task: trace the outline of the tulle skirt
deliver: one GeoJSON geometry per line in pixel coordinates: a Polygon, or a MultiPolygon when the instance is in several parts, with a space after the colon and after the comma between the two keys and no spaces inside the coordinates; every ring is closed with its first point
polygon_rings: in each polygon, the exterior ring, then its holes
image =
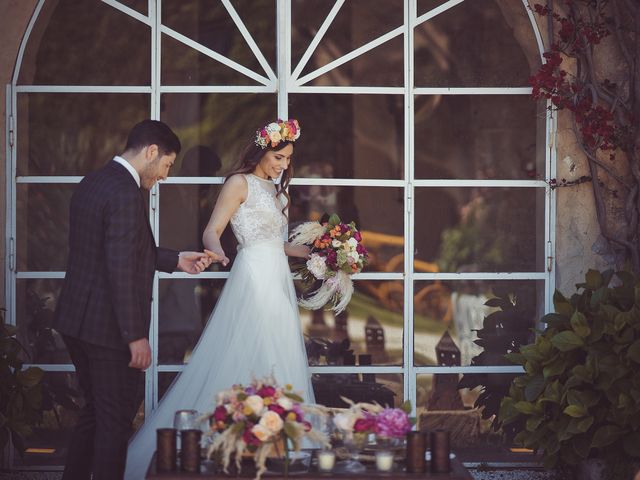
{"type": "Polygon", "coordinates": [[[283,248],[283,240],[271,240],[240,249],[218,302],[184,370],[175,380],[157,407],[134,436],[129,445],[125,478],[129,480],[143,480],[152,455],[156,448],[156,428],[172,427],[175,411],[183,409],[195,409],[202,413],[214,410],[216,393],[238,383],[248,384],[253,376],[260,377],[273,373],[280,384],[291,384],[303,397],[306,403],[314,403],[314,399],[291,273],[283,248]]]}

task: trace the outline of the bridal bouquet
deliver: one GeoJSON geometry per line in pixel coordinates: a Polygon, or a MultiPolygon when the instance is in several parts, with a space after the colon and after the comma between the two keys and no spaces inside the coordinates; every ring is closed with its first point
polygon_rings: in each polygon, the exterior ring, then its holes
{"type": "Polygon", "coordinates": [[[234,385],[229,389],[217,394],[217,405],[214,411],[207,416],[212,434],[214,438],[208,452],[210,458],[215,451],[221,451],[225,473],[227,473],[232,454],[235,454],[235,463],[240,472],[242,455],[247,451],[253,453],[257,471],[256,480],[266,471],[266,459],[274,453],[278,456],[285,455],[288,463],[289,443],[293,445],[294,450],[299,451],[303,436],[314,442],[328,444],[328,440],[324,434],[312,428],[311,423],[305,418],[305,414],[327,415],[320,407],[304,406],[302,398],[295,393],[290,385],[281,388],[272,376],[263,379],[254,379],[249,386],[234,385]]]}
{"type": "Polygon", "coordinates": [[[312,252],[307,262],[299,271],[305,284],[309,285],[316,280],[321,280],[323,284],[307,298],[299,300],[299,304],[307,309],[314,310],[321,308],[330,301],[333,303],[332,310],[336,313],[342,312],[348,304],[353,293],[353,284],[350,276],[361,271],[368,262],[368,252],[362,244],[362,238],[354,222],[348,224],[342,223],[339,217],[335,214],[330,216],[327,222],[306,222],[295,228],[291,236],[291,242],[298,245],[303,244],[311,246],[312,252]]]}

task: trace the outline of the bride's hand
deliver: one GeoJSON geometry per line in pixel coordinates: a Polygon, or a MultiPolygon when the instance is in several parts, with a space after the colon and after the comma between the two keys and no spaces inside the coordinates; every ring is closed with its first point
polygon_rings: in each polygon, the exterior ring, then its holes
{"type": "Polygon", "coordinates": [[[203,251],[211,258],[212,262],[218,262],[225,266],[229,263],[229,259],[226,256],[222,248],[218,248],[220,249],[215,249],[214,251],[206,249],[203,251]]]}

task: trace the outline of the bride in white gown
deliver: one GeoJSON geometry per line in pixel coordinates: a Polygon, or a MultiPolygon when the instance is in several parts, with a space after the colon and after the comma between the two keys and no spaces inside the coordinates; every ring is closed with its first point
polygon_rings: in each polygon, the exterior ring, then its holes
{"type": "Polygon", "coordinates": [[[301,134],[297,122],[291,121],[271,124],[257,132],[256,141],[244,150],[239,167],[227,177],[203,236],[203,241],[206,248],[226,258],[220,244],[220,236],[229,222],[239,243],[237,255],[219,300],[186,366],[129,444],[125,479],[142,480],[156,446],[156,429],[172,426],[175,410],[195,409],[201,412],[212,410],[216,393],[238,383],[248,384],[253,376],[262,377],[273,372],[278,382],[292,384],[308,403],[315,403],[292,278],[286,256],[308,257],[309,251],[306,246],[295,246],[283,241],[287,225],[286,206],[288,199],[286,188],[292,176],[291,160],[294,142],[301,134]],[[272,179],[282,179],[277,186],[272,179]]]}

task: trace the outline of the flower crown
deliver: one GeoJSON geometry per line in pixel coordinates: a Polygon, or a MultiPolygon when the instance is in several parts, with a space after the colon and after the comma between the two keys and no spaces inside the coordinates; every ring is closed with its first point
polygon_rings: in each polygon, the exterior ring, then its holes
{"type": "Polygon", "coordinates": [[[255,144],[262,149],[264,149],[270,146],[274,148],[282,141],[294,142],[296,140],[300,137],[301,131],[298,121],[295,119],[291,119],[284,121],[279,119],[275,122],[270,123],[256,132],[255,144]]]}

